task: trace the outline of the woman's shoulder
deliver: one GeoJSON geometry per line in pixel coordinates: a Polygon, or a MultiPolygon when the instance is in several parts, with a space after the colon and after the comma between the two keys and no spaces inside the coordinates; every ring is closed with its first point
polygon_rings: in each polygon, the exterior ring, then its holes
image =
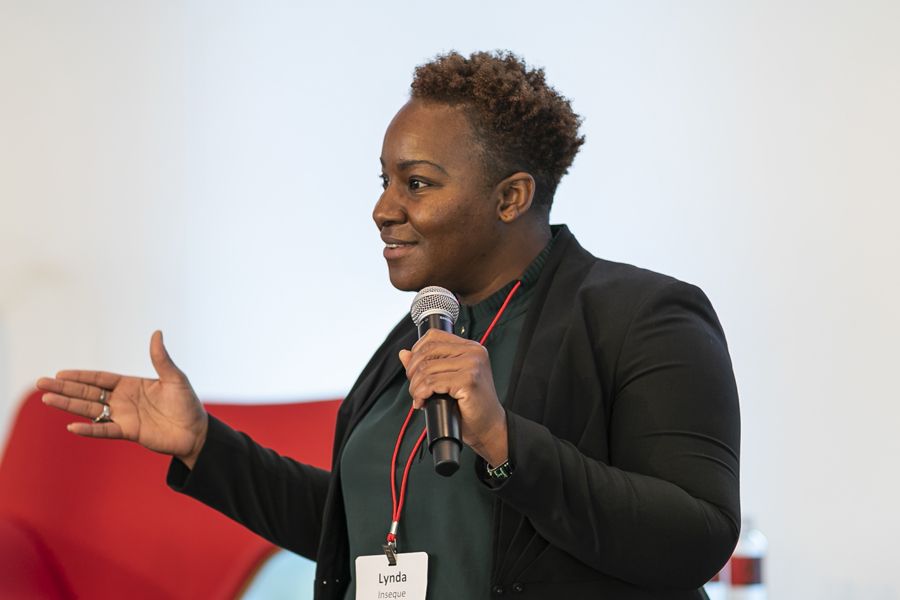
{"type": "Polygon", "coordinates": [[[672,276],[630,264],[597,257],[582,247],[566,228],[559,234],[560,250],[553,279],[553,286],[559,285],[566,289],[569,294],[573,293],[600,303],[620,306],[624,309],[633,308],[650,298],[660,295],[694,295],[703,293],[695,285],[680,280],[672,276]]]}
{"type": "Polygon", "coordinates": [[[591,338],[616,347],[622,343],[630,330],[637,324],[653,324],[661,332],[667,331],[665,322],[719,329],[718,319],[709,300],[699,287],[662,273],[630,264],[596,257],[582,247],[566,229],[553,243],[560,242],[556,258],[544,282],[545,290],[540,294],[542,319],[563,327],[585,329],[591,333],[591,338]]]}

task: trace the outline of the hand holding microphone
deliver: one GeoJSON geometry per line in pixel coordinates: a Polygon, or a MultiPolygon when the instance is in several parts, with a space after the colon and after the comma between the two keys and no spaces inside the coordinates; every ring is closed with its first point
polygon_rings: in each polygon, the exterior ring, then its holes
{"type": "Polygon", "coordinates": [[[400,356],[410,382],[410,393],[415,408],[425,408],[428,431],[428,445],[434,457],[436,472],[447,477],[458,469],[461,444],[466,443],[492,465],[502,464],[507,458],[507,434],[505,413],[496,394],[487,350],[477,342],[453,335],[452,328],[459,311],[458,303],[453,295],[445,289],[433,286],[420,291],[413,303],[412,316],[418,328],[420,338],[410,351],[402,350],[400,356]]]}

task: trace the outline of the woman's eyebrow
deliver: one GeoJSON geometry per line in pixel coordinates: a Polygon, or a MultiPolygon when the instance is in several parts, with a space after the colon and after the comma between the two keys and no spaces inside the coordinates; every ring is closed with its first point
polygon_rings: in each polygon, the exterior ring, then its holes
{"type": "MultiPolygon", "coordinates": [[[[431,161],[423,159],[407,159],[405,160],[401,160],[396,163],[397,168],[401,170],[406,170],[418,165],[425,164],[434,167],[446,175],[450,176],[441,165],[431,161]]],[[[382,159],[382,165],[385,163],[382,159]]]]}

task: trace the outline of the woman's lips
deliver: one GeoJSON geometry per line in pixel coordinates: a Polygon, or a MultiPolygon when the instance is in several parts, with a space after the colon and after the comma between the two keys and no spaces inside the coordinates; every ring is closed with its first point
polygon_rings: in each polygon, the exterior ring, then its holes
{"type": "Polygon", "coordinates": [[[412,242],[391,242],[385,244],[383,255],[385,259],[390,260],[398,259],[409,253],[416,244],[412,242]]]}

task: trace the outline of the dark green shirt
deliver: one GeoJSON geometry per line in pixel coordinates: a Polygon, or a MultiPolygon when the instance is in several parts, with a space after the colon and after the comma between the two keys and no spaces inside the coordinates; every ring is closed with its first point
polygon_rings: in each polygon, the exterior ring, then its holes
{"type": "MultiPolygon", "coordinates": [[[[434,474],[432,459],[423,442],[410,470],[406,497],[399,523],[397,547],[400,552],[426,551],[429,555],[428,600],[489,598],[490,590],[492,519],[492,500],[488,489],[476,478],[474,467],[476,455],[465,445],[460,456],[460,468],[451,478],[434,474]]],[[[352,581],[345,596],[347,600],[355,599],[355,558],[361,555],[380,554],[391,522],[390,462],[397,436],[411,404],[405,373],[401,372],[375,403],[349,437],[341,458],[341,481],[348,525],[352,581]]],[[[489,353],[494,384],[499,398],[503,401],[507,391],[517,344],[533,288],[550,250],[552,240],[531,264],[521,278],[522,285],[513,297],[485,344],[489,353]]],[[[468,339],[480,340],[513,286],[512,282],[477,305],[462,306],[454,333],[468,339]]],[[[411,420],[398,455],[395,479],[397,490],[409,454],[424,426],[424,414],[418,410],[411,420]]]]}

